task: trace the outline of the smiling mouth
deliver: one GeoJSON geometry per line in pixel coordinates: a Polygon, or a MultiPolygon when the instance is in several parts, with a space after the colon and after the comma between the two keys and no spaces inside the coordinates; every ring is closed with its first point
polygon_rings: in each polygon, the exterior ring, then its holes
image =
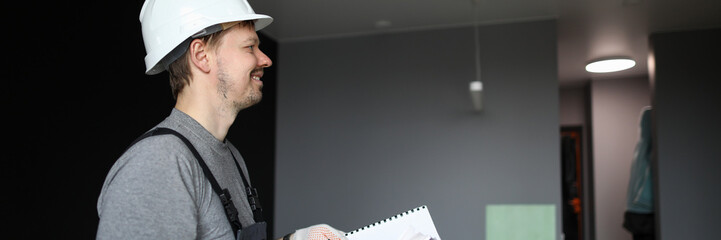
{"type": "Polygon", "coordinates": [[[257,69],[251,72],[251,79],[258,81],[261,81],[261,79],[263,75],[263,69],[261,68],[262,69],[257,69]]]}

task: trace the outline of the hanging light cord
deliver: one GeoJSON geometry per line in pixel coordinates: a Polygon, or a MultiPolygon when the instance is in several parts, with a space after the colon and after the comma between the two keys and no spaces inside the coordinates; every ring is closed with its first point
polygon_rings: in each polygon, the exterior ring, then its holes
{"type": "Polygon", "coordinates": [[[478,0],[471,0],[472,4],[474,5],[473,10],[474,23],[473,26],[475,39],[474,37],[475,49],[475,55],[476,65],[475,63],[476,71],[476,80],[479,81],[481,80],[480,54],[479,32],[478,27],[478,21],[477,17],[478,11],[478,0]]]}

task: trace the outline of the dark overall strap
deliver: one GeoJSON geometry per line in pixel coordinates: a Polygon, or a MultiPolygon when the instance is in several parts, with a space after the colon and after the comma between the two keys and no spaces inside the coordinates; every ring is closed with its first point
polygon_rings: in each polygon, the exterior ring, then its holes
{"type": "MultiPolygon", "coordinates": [[[[156,128],[144,134],[134,141],[130,146],[132,146],[141,140],[148,137],[160,135],[170,134],[174,135],[183,141],[183,142],[194,155],[201,167],[206,177],[209,181],[215,193],[219,196],[224,208],[227,217],[233,229],[233,233],[237,234],[238,230],[243,228],[238,217],[238,212],[232,202],[230,192],[226,189],[222,189],[215,178],[205,162],[190,141],[177,131],[167,128],[156,128]]],[[[244,176],[242,176],[244,182],[246,181],[244,176]]],[[[240,168],[237,162],[236,163],[237,167],[240,168]]]]}
{"type": "Polygon", "coordinates": [[[249,205],[253,213],[254,220],[256,223],[264,221],[262,206],[261,208],[259,197],[256,189],[250,185],[246,179],[246,177],[232,151],[233,150],[229,150],[236,166],[242,178],[245,187],[246,193],[248,199],[249,205]]]}

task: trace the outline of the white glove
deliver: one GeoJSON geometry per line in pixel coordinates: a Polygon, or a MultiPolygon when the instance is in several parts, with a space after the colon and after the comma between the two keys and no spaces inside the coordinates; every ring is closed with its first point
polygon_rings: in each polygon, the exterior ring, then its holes
{"type": "Polygon", "coordinates": [[[310,227],[297,230],[295,232],[290,239],[293,240],[349,240],[344,236],[346,234],[328,225],[324,224],[318,224],[310,227]]]}

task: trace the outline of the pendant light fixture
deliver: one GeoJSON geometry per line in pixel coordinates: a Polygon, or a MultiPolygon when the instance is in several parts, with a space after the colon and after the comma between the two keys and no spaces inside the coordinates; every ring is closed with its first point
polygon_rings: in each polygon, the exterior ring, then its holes
{"type": "Polygon", "coordinates": [[[475,55],[475,60],[476,76],[475,80],[470,82],[469,87],[471,98],[473,105],[475,111],[481,111],[483,107],[482,100],[483,85],[481,81],[480,56],[480,50],[479,35],[477,14],[478,14],[478,0],[471,0],[474,7],[473,8],[474,25],[473,23],[474,33],[475,55]]]}
{"type": "Polygon", "coordinates": [[[600,59],[592,62],[586,65],[586,71],[593,73],[604,73],[615,72],[625,70],[631,68],[635,66],[635,61],[629,58],[607,58],[605,59],[600,59]]]}

